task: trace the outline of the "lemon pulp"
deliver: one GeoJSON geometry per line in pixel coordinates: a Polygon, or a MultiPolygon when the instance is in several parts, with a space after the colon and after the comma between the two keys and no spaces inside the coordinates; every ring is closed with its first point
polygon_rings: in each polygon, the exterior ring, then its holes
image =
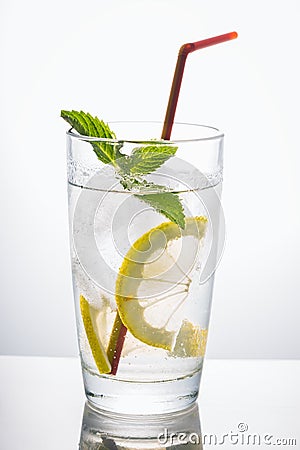
{"type": "Polygon", "coordinates": [[[170,356],[185,357],[203,357],[205,353],[206,344],[207,338],[207,334],[208,330],[192,324],[192,323],[185,319],[182,323],[182,325],[177,336],[174,348],[172,352],[170,352],[170,356]]]}

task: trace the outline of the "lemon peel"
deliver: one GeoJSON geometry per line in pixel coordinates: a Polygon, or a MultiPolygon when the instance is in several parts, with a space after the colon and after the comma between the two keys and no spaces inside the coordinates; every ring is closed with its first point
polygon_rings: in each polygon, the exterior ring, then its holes
{"type": "Polygon", "coordinates": [[[103,345],[100,338],[97,327],[96,322],[99,311],[91,306],[88,302],[83,295],[80,295],[80,308],[83,322],[88,341],[97,367],[100,373],[110,373],[111,369],[111,365],[103,345]]]}

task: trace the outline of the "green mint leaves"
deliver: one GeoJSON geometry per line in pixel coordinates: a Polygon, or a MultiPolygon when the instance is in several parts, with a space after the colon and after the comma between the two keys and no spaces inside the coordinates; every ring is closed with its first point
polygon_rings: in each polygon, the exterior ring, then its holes
{"type": "Polygon", "coordinates": [[[143,201],[165,216],[173,222],[180,226],[183,230],[185,227],[185,218],[182,205],[178,194],[170,192],[158,192],[160,193],[136,195],[139,199],[143,201]]]}
{"type": "MultiPolygon", "coordinates": [[[[112,139],[116,139],[114,132],[110,130],[109,126],[97,117],[93,117],[88,113],[74,111],[69,111],[61,110],[61,117],[65,120],[80,134],[86,136],[103,138],[112,139]]],[[[113,163],[118,157],[122,156],[119,151],[119,144],[114,144],[103,142],[90,142],[99,160],[106,164],[109,163],[113,163]]]]}
{"type": "Polygon", "coordinates": [[[153,172],[157,169],[166,161],[177,152],[177,147],[172,146],[168,146],[156,145],[152,145],[148,145],[144,147],[138,147],[133,150],[128,162],[128,169],[132,175],[142,175],[149,174],[153,172]]]}
{"type": "Polygon", "coordinates": [[[182,204],[178,194],[166,191],[164,186],[155,185],[146,181],[142,176],[152,173],[171,157],[175,155],[177,147],[169,145],[156,144],[154,142],[141,147],[134,148],[130,156],[121,153],[122,144],[118,143],[112,143],[111,140],[115,140],[116,136],[106,123],[91,115],[82,111],[71,111],[61,110],[61,117],[66,120],[80,135],[110,140],[110,142],[101,141],[90,142],[97,157],[101,161],[105,164],[112,164],[120,178],[120,182],[125,189],[140,189],[143,193],[134,195],[142,201],[146,203],[175,223],[184,229],[185,225],[185,218],[182,204]],[[148,185],[152,190],[155,189],[160,192],[146,194],[144,193],[148,185]]]}

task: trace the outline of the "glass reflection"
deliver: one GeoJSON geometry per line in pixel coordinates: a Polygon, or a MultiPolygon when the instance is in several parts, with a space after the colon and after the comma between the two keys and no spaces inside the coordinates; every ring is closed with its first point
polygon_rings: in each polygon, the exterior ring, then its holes
{"type": "Polygon", "coordinates": [[[194,449],[202,450],[200,422],[198,407],[196,404],[185,410],[180,412],[153,416],[136,416],[118,415],[113,413],[96,411],[87,402],[84,408],[79,449],[82,450],[124,450],[141,449],[158,450],[165,449],[172,450],[179,449],[183,450],[194,449]]]}

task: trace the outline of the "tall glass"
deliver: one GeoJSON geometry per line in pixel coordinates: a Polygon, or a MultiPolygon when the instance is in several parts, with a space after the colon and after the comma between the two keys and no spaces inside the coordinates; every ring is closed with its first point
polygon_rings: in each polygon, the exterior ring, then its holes
{"type": "Polygon", "coordinates": [[[223,134],[214,128],[200,125],[174,124],[171,141],[157,140],[163,125],[158,122],[117,122],[108,124],[119,139],[103,139],[80,136],[71,130],[67,134],[69,206],[72,270],[78,337],[84,383],[87,399],[94,407],[114,412],[134,414],[153,414],[177,411],[193,403],[197,398],[207,338],[214,274],[222,248],[224,224],[220,202],[223,154],[223,134]],[[105,164],[98,159],[96,152],[100,147],[103,152],[118,154],[119,158],[105,164]]]}

